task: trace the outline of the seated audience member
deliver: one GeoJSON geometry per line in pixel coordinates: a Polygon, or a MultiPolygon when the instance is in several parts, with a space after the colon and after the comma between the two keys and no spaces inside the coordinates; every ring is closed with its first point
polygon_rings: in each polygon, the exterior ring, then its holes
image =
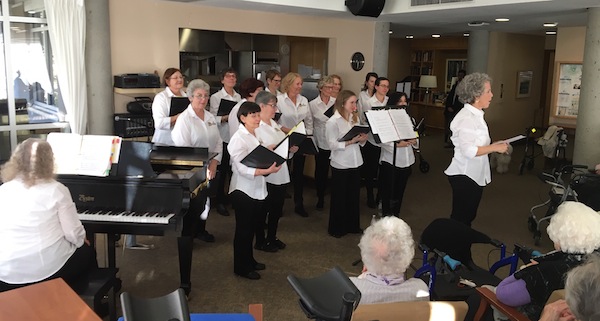
{"type": "Polygon", "coordinates": [[[565,285],[565,294],[566,300],[559,300],[545,306],[541,316],[540,321],[569,321],[573,320],[586,321],[593,321],[600,320],[600,288],[600,257],[597,252],[589,256],[585,263],[573,269],[567,273],[565,285]]]}
{"type": "Polygon", "coordinates": [[[4,184],[0,186],[0,203],[3,208],[0,227],[0,292],[43,281],[60,277],[71,285],[89,270],[97,268],[95,251],[85,239],[85,230],[79,219],[76,208],[68,188],[54,179],[54,156],[50,145],[44,140],[29,138],[17,146],[7,163],[1,167],[1,177],[4,184]]]}
{"type": "Polygon", "coordinates": [[[565,202],[559,206],[557,211],[552,218],[547,229],[549,237],[553,242],[556,250],[538,258],[534,258],[531,263],[503,280],[496,289],[498,300],[507,305],[520,308],[531,320],[537,320],[546,302],[553,291],[564,288],[564,277],[567,272],[583,262],[584,257],[600,247],[600,215],[595,211],[582,203],[574,202],[565,202]]]}
{"type": "Polygon", "coordinates": [[[368,304],[407,301],[429,301],[429,291],[427,286],[421,279],[415,278],[405,279],[405,272],[414,257],[414,242],[410,228],[403,220],[396,217],[391,216],[382,218],[366,229],[360,241],[361,257],[364,264],[364,270],[360,277],[350,277],[362,294],[360,304],[368,304]]]}

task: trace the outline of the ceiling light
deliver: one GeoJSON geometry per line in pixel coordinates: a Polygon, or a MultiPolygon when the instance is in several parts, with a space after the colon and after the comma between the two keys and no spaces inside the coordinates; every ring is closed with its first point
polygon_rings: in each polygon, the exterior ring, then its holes
{"type": "Polygon", "coordinates": [[[405,38],[408,39],[412,39],[415,37],[412,35],[406,35],[405,38]]]}
{"type": "Polygon", "coordinates": [[[473,27],[479,27],[487,25],[489,25],[489,23],[482,21],[473,21],[468,23],[468,26],[473,27]]]}
{"type": "Polygon", "coordinates": [[[432,34],[432,38],[439,38],[442,36],[439,34],[432,34]]]}
{"type": "Polygon", "coordinates": [[[555,31],[546,31],[546,35],[555,35],[558,33],[555,31]]]}
{"type": "Polygon", "coordinates": [[[508,18],[496,18],[495,21],[498,22],[507,22],[511,20],[508,18]]]}
{"type": "Polygon", "coordinates": [[[393,31],[391,30],[389,30],[389,34],[393,34],[393,31]]]}
{"type": "Polygon", "coordinates": [[[543,26],[546,27],[555,27],[559,24],[555,22],[551,23],[544,23],[543,26]]]}
{"type": "Polygon", "coordinates": [[[464,38],[465,37],[469,37],[471,35],[468,33],[463,33],[464,38]]]}

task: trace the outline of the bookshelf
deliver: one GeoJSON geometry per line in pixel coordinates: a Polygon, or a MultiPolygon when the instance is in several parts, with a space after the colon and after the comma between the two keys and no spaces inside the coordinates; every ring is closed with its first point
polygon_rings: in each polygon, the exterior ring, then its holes
{"type": "Polygon", "coordinates": [[[410,67],[411,85],[411,100],[420,102],[425,100],[425,88],[419,88],[419,80],[421,75],[433,75],[434,57],[434,50],[413,50],[411,53],[411,63],[410,67]]]}

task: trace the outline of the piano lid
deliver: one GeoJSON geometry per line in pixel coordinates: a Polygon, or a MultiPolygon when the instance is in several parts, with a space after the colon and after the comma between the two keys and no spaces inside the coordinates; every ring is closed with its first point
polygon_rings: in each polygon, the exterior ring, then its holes
{"type": "Polygon", "coordinates": [[[153,145],[150,160],[152,164],[163,165],[185,166],[200,167],[204,167],[209,160],[217,155],[214,153],[209,153],[207,148],[182,147],[155,145],[153,145]]]}

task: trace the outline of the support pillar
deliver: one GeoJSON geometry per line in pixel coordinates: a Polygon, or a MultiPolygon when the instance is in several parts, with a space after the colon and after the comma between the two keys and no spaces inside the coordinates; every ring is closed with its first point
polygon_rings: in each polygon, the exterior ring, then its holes
{"type": "Polygon", "coordinates": [[[488,60],[489,44],[489,30],[474,30],[470,32],[468,44],[467,63],[467,73],[480,72],[487,73],[488,60]]]}
{"type": "Polygon", "coordinates": [[[375,22],[374,37],[373,62],[373,71],[377,73],[380,77],[381,76],[387,77],[388,73],[389,40],[390,22],[375,22]]]}

